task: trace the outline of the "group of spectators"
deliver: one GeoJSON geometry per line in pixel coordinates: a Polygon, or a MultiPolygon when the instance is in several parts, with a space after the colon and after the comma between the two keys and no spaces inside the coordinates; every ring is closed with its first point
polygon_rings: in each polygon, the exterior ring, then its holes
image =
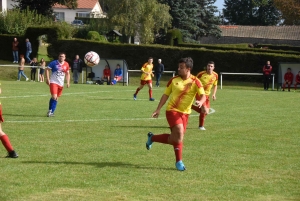
{"type": "MultiPolygon", "coordinates": [[[[284,75],[284,79],[282,85],[282,91],[285,91],[286,85],[288,86],[288,91],[290,91],[291,86],[293,83],[294,78],[294,74],[290,71],[292,71],[291,68],[287,68],[287,72],[284,75]]],[[[270,65],[270,61],[267,61],[266,65],[263,66],[264,84],[264,90],[268,90],[269,86],[270,75],[271,75],[272,70],[272,66],[270,65]]],[[[300,71],[295,75],[294,89],[297,90],[297,85],[300,85],[300,71]]]]}

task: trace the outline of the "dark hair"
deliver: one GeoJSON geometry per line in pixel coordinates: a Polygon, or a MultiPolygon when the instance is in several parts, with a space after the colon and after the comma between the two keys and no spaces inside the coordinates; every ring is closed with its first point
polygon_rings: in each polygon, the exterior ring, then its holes
{"type": "Polygon", "coordinates": [[[64,54],[66,57],[66,53],[64,52],[59,52],[58,56],[59,55],[64,54]]]}
{"type": "Polygon", "coordinates": [[[193,59],[191,57],[187,57],[185,58],[181,58],[178,63],[185,63],[187,68],[188,68],[192,69],[193,67],[193,59]]]}
{"type": "Polygon", "coordinates": [[[287,70],[291,70],[291,68],[287,68],[287,70]]]}
{"type": "Polygon", "coordinates": [[[153,57],[149,57],[148,60],[151,59],[153,59],[153,57]]]}
{"type": "Polygon", "coordinates": [[[212,61],[209,61],[208,64],[212,64],[214,65],[216,64],[212,61]]]}

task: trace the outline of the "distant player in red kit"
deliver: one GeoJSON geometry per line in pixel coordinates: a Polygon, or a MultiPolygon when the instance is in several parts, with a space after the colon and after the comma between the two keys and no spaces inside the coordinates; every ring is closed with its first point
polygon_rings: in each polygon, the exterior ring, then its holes
{"type": "Polygon", "coordinates": [[[294,85],[296,91],[297,89],[297,85],[300,85],[300,71],[299,71],[295,78],[295,84],[294,85]]]}
{"type": "Polygon", "coordinates": [[[291,73],[291,68],[288,68],[287,71],[284,76],[284,82],[282,88],[283,88],[282,91],[285,91],[286,83],[288,86],[288,91],[290,91],[290,87],[293,82],[293,78],[294,76],[292,72],[291,73]]]}

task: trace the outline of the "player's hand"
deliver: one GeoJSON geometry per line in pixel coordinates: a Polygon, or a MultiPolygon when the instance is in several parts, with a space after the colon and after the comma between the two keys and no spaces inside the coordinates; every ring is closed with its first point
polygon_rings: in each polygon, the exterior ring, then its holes
{"type": "Polygon", "coordinates": [[[151,116],[151,117],[156,118],[158,118],[160,112],[161,111],[157,110],[155,111],[154,111],[152,115],[151,116]]]}
{"type": "Polygon", "coordinates": [[[50,82],[47,78],[46,83],[48,85],[50,85],[50,82]]]}
{"type": "Polygon", "coordinates": [[[202,104],[201,101],[196,100],[195,103],[196,106],[200,108],[201,108],[202,104]]]}
{"type": "Polygon", "coordinates": [[[216,101],[216,96],[214,95],[212,95],[213,102],[215,99],[216,101]]]}

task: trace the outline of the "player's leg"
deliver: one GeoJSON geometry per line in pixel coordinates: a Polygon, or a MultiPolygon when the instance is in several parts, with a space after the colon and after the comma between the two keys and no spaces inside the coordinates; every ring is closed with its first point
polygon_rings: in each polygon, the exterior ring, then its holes
{"type": "Polygon", "coordinates": [[[154,101],[156,99],[152,98],[152,80],[148,80],[147,83],[149,89],[148,94],[149,92],[149,99],[150,101],[154,101]]]}
{"type": "Polygon", "coordinates": [[[137,98],[137,95],[142,88],[143,88],[146,83],[144,80],[142,80],[140,81],[140,85],[136,90],[136,91],[133,96],[134,100],[138,99],[137,98]]]}
{"type": "Polygon", "coordinates": [[[2,115],[2,106],[0,103],[0,139],[3,145],[7,151],[8,152],[8,156],[7,157],[13,158],[17,158],[18,156],[16,152],[14,150],[11,144],[8,136],[3,132],[1,123],[4,122],[4,119],[2,115]]]}
{"type": "Polygon", "coordinates": [[[293,82],[289,81],[288,82],[288,91],[290,91],[291,83],[293,82]]]}
{"type": "Polygon", "coordinates": [[[54,112],[56,108],[58,98],[59,86],[57,84],[51,83],[50,84],[50,89],[51,97],[49,101],[49,109],[47,115],[47,117],[51,117],[54,116],[54,112]]]}
{"type": "Polygon", "coordinates": [[[202,104],[201,111],[199,117],[199,129],[202,130],[206,130],[204,126],[205,118],[206,116],[209,112],[210,104],[209,100],[209,96],[206,96],[206,100],[203,105],[202,104]]]}
{"type": "Polygon", "coordinates": [[[282,86],[282,91],[285,91],[286,83],[286,82],[285,80],[282,86]]]}

